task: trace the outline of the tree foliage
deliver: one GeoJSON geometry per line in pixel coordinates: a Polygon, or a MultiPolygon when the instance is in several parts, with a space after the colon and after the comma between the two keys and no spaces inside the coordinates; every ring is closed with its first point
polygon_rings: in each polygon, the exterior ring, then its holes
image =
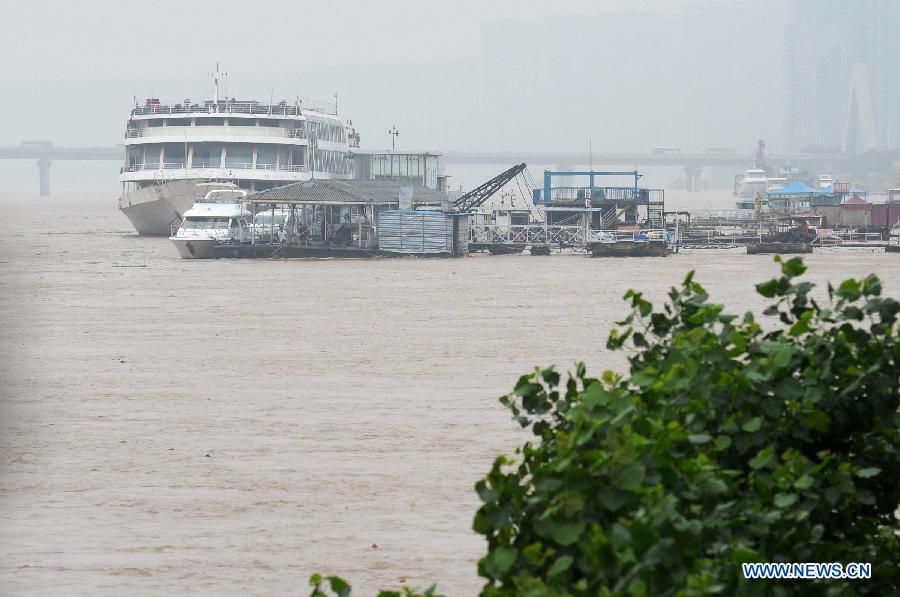
{"type": "Polygon", "coordinates": [[[758,322],[750,312],[741,317],[726,313],[689,274],[659,311],[637,291],[625,294],[633,311],[608,338],[608,349],[630,350],[628,376],[605,372],[600,379],[588,378],[583,364],[564,382],[555,368],[539,369],[520,378],[513,392],[501,400],[537,438],[517,450],[515,460],[500,456],[476,489],[482,501],[473,528],[488,540],[488,551],[477,566],[485,579],[484,596],[523,595],[888,594],[897,591],[900,556],[896,511],[900,502],[900,393],[900,347],[896,325],[900,303],[881,296],[881,282],[874,276],[828,286],[828,304],[821,305],[811,297],[812,283],[797,280],[806,269],[800,258],[781,262],[782,276],[756,286],[759,293],[773,302],[763,313],[774,318],[758,322]],[[872,578],[866,581],[767,581],[743,579],[740,563],[751,562],[871,562],[872,578]]]}
{"type": "MultiPolygon", "coordinates": [[[[335,576],[322,577],[321,574],[315,573],[310,578],[309,583],[313,588],[310,597],[333,597],[350,597],[351,591],[351,585],[341,577],[335,576]]],[[[423,592],[407,587],[403,587],[400,591],[390,590],[382,590],[377,593],[377,597],[444,597],[436,592],[436,586],[433,585],[423,592]]]]}

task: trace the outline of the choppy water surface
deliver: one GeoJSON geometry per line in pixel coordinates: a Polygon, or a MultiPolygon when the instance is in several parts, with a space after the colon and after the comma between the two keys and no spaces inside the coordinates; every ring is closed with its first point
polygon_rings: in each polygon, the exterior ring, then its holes
{"type": "MultiPolygon", "coordinates": [[[[3,593],[159,594],[167,592],[303,594],[310,572],[341,573],[366,595],[373,587],[436,582],[449,595],[475,594],[480,586],[474,567],[484,544],[469,528],[478,501],[471,487],[495,458],[526,439],[496,400],[536,364],[587,362],[591,371],[622,367],[623,359],[604,350],[606,334],[626,310],[620,296],[630,287],[642,288],[657,300],[691,268],[713,296],[738,312],[761,306],[752,286],[776,272],[770,257],[702,251],[659,259],[600,260],[576,256],[385,260],[181,261],[166,239],[137,238],[110,198],[66,195],[49,199],[5,197],[0,200],[7,223],[0,244],[0,586],[3,593]]],[[[900,256],[859,250],[809,255],[810,277],[819,281],[877,272],[889,293],[900,295],[900,256]]]]}

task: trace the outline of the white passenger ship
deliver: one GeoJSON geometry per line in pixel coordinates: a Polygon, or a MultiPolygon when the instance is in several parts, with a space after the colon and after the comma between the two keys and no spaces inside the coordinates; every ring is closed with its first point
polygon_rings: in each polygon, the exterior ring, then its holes
{"type": "Polygon", "coordinates": [[[351,178],[350,147],[359,147],[359,134],[338,117],[336,107],[317,107],[298,100],[294,104],[218,98],[220,72],[216,71],[214,99],[200,102],[164,103],[155,98],[146,99],[143,104],[136,104],[128,120],[125,136],[125,161],[119,178],[123,186],[119,207],[140,234],[167,235],[198,198],[197,183],[207,181],[231,182],[248,191],[254,192],[309,179],[351,178]]]}

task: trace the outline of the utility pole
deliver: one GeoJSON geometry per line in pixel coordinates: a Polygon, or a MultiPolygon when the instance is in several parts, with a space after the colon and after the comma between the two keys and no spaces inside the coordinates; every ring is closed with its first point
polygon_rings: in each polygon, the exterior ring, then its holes
{"type": "Polygon", "coordinates": [[[397,125],[393,125],[391,129],[387,132],[392,136],[392,150],[396,149],[395,143],[396,145],[396,138],[399,134],[399,132],[396,126],[397,125]]]}

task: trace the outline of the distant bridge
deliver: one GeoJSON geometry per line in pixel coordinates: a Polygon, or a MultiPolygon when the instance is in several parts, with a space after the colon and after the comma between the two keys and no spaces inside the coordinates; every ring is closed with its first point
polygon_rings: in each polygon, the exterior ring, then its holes
{"type": "MultiPolygon", "coordinates": [[[[743,170],[753,163],[755,155],[720,152],[689,153],[673,152],[639,153],[617,153],[555,152],[538,151],[526,152],[471,152],[451,150],[435,151],[441,155],[444,164],[478,164],[505,165],[524,162],[543,165],[564,166],[586,165],[590,163],[599,166],[628,166],[632,167],[667,166],[684,168],[688,190],[693,190],[704,167],[729,167],[743,170]]],[[[25,142],[18,146],[0,146],[0,159],[34,159],[38,164],[41,196],[49,195],[49,168],[53,160],[111,161],[124,162],[124,145],[100,147],[58,147],[47,141],[25,142]]],[[[767,155],[767,162],[774,166],[789,165],[803,167],[810,171],[836,171],[849,157],[845,155],[835,154],[799,154],[795,155],[767,155]]]]}

